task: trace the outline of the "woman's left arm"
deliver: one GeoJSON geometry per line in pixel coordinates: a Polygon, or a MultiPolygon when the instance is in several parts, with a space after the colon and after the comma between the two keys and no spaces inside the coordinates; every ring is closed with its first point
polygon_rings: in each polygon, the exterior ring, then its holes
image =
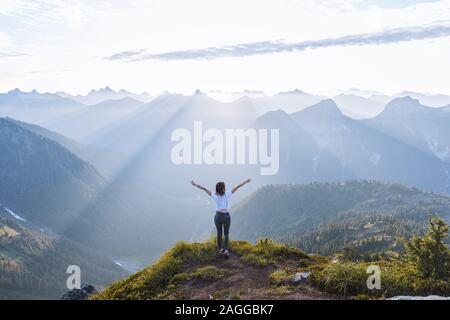
{"type": "Polygon", "coordinates": [[[231,192],[234,193],[240,188],[246,184],[252,181],[251,180],[250,178],[248,179],[237,186],[233,187],[231,192]]]}

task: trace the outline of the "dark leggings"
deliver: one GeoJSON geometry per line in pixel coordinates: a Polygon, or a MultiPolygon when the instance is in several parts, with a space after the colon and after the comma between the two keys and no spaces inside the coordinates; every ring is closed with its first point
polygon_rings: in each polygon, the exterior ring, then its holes
{"type": "Polygon", "coordinates": [[[222,249],[228,250],[229,234],[229,232],[231,220],[229,213],[222,213],[216,212],[214,219],[215,224],[217,229],[217,245],[219,250],[222,249]],[[224,233],[224,239],[223,248],[222,246],[222,237],[224,233]]]}

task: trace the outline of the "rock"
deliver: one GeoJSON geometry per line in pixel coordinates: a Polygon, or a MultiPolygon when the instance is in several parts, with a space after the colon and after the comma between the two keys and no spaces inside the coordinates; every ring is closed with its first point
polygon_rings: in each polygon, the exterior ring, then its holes
{"type": "Polygon", "coordinates": [[[450,300],[450,297],[446,297],[434,295],[429,295],[431,296],[395,296],[388,299],[386,300],[450,300]]]}
{"type": "Polygon", "coordinates": [[[71,289],[73,290],[68,290],[66,294],[63,295],[62,300],[87,300],[90,296],[91,295],[87,292],[81,289],[71,289]]]}
{"type": "Polygon", "coordinates": [[[301,283],[305,281],[306,281],[310,274],[310,272],[303,272],[299,273],[296,273],[293,280],[291,281],[295,284],[301,283]]]}
{"type": "Polygon", "coordinates": [[[81,285],[81,289],[87,292],[92,295],[92,294],[96,294],[98,293],[96,289],[93,285],[83,284],[81,285]]]}
{"type": "Polygon", "coordinates": [[[64,300],[85,300],[89,299],[91,295],[98,293],[94,286],[86,284],[82,284],[80,289],[75,289],[69,290],[63,295],[61,299],[64,300]]]}

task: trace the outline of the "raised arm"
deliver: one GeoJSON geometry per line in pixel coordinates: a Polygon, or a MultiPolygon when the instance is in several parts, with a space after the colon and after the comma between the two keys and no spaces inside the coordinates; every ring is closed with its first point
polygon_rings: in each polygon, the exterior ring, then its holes
{"type": "Polygon", "coordinates": [[[246,184],[252,181],[251,180],[250,178],[240,184],[232,188],[232,193],[236,192],[237,190],[246,184]]]}
{"type": "Polygon", "coordinates": [[[194,181],[191,181],[191,184],[196,187],[204,191],[210,196],[212,195],[211,191],[204,187],[195,183],[194,181]]]}

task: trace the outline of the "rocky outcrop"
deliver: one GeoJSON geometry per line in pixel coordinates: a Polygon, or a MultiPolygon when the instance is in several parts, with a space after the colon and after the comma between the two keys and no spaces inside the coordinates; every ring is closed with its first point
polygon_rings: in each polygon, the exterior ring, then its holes
{"type": "Polygon", "coordinates": [[[98,293],[94,286],[86,284],[82,284],[80,289],[75,289],[69,290],[63,295],[61,299],[64,300],[86,300],[90,298],[93,294],[97,294],[98,293]]]}

